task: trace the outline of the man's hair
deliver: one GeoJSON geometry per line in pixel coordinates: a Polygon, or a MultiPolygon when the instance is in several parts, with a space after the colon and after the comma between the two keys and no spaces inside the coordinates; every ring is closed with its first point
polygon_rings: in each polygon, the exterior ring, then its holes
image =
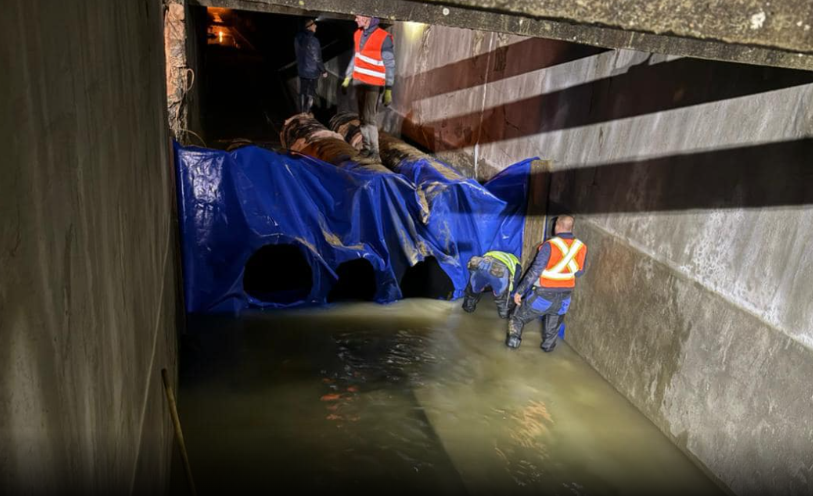
{"type": "Polygon", "coordinates": [[[313,19],[307,19],[304,24],[304,28],[306,28],[306,29],[316,24],[315,20],[313,19]]]}
{"type": "Polygon", "coordinates": [[[557,225],[564,229],[572,230],[575,223],[574,217],[569,215],[559,215],[556,220],[556,225],[557,225]]]}

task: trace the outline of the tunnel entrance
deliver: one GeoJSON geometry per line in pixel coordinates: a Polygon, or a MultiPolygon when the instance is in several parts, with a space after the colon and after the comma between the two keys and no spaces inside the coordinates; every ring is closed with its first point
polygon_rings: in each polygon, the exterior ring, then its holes
{"type": "Polygon", "coordinates": [[[236,142],[247,142],[273,149],[280,147],[279,136],[284,120],[299,111],[299,81],[294,42],[307,20],[320,17],[315,35],[319,42],[328,77],[317,79],[317,92],[312,113],[326,122],[335,111],[335,101],[328,102],[325,95],[334,95],[344,76],[343,72],[351,55],[355,26],[353,16],[347,15],[300,11],[301,15],[262,12],[218,7],[191,6],[189,33],[195,47],[190,56],[190,64],[194,69],[196,83],[192,90],[194,97],[190,105],[189,128],[204,137],[209,147],[227,149],[236,142]]]}
{"type": "Polygon", "coordinates": [[[252,255],[246,263],[243,281],[244,291],[249,295],[263,302],[288,304],[303,300],[310,294],[312,287],[312,269],[301,250],[297,246],[286,244],[263,246],[252,255]]]}
{"type": "Polygon", "coordinates": [[[362,258],[345,262],[339,265],[336,271],[338,276],[338,280],[329,293],[327,299],[328,303],[343,301],[373,301],[376,291],[376,281],[374,268],[370,262],[362,258]]]}
{"type": "Polygon", "coordinates": [[[406,270],[401,280],[401,289],[404,298],[419,298],[442,299],[449,300],[453,297],[454,291],[454,286],[451,280],[441,267],[436,258],[430,256],[406,270]]]}

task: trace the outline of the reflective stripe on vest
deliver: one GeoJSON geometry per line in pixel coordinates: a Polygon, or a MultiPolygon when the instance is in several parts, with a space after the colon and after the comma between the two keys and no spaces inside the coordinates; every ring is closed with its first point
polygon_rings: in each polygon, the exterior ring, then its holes
{"type": "Polygon", "coordinates": [[[356,53],[356,58],[365,62],[371,64],[382,67],[384,67],[384,65],[383,60],[376,60],[366,56],[360,53],[356,53]]]}
{"type": "Polygon", "coordinates": [[[552,246],[555,246],[560,251],[562,258],[554,267],[550,267],[543,271],[540,277],[540,286],[543,279],[547,279],[559,281],[575,280],[575,273],[581,269],[575,259],[584,244],[576,238],[570,247],[561,238],[555,237],[549,240],[552,246]]]}
{"type": "Polygon", "coordinates": [[[360,45],[362,34],[362,29],[357,30],[354,37],[355,41],[355,52],[353,68],[353,79],[360,81],[366,84],[378,86],[384,86],[386,82],[386,71],[381,51],[384,41],[389,34],[381,28],[376,28],[369,36],[362,49],[360,45]]]}
{"type": "Polygon", "coordinates": [[[484,257],[491,257],[503,263],[509,270],[510,274],[509,287],[509,291],[513,291],[513,283],[515,275],[516,267],[519,263],[517,257],[509,253],[497,251],[490,251],[485,254],[484,257]]]}

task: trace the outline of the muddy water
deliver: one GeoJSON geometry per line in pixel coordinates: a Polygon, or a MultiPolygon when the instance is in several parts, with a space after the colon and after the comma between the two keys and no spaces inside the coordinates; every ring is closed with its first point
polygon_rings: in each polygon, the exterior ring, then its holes
{"type": "Polygon", "coordinates": [[[484,299],[474,315],[461,312],[459,303],[416,299],[385,306],[370,304],[343,304],[321,309],[249,314],[238,319],[219,317],[194,318],[189,322],[192,338],[184,342],[181,367],[180,410],[192,467],[200,494],[291,490],[341,492],[357,490],[404,494],[426,491],[461,494],[597,494],[716,494],[718,489],[651,424],[562,341],[551,355],[539,350],[539,331],[529,326],[521,348],[514,352],[503,345],[505,322],[498,319],[492,302],[484,299]]]}

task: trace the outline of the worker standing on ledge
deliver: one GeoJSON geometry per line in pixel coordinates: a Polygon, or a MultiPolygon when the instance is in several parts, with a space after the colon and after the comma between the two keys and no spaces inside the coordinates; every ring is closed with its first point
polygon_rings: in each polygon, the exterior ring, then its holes
{"type": "Polygon", "coordinates": [[[358,103],[363,145],[362,155],[379,160],[378,133],[376,118],[379,102],[383,89],[383,105],[388,106],[392,99],[392,87],[395,75],[395,62],[393,40],[390,34],[378,26],[380,19],[364,16],[355,16],[358,28],[354,36],[355,46],[354,55],[348,67],[342,86],[347,89],[352,79],[358,103]]]}
{"type": "Polygon", "coordinates": [[[575,279],[583,274],[586,260],[587,246],[572,235],[574,220],[571,216],[564,215],[557,218],[554,229],[554,237],[546,241],[541,245],[533,263],[517,288],[514,301],[518,307],[514,312],[509,322],[506,344],[509,348],[519,348],[524,325],[544,315],[542,349],[547,353],[554,349],[559,328],[571,302],[571,294],[575,286],[575,279]]]}
{"type": "Polygon", "coordinates": [[[470,313],[474,311],[483,291],[488,287],[492,289],[499,317],[504,319],[508,318],[510,299],[513,290],[517,285],[522,274],[521,266],[516,256],[509,253],[498,251],[489,251],[481,257],[472,257],[468,263],[470,278],[465,290],[465,295],[463,303],[463,310],[470,313]]]}
{"type": "Polygon", "coordinates": [[[304,25],[304,30],[300,31],[295,37],[294,45],[300,86],[299,99],[299,113],[310,113],[316,91],[318,77],[327,77],[327,72],[322,59],[321,46],[315,35],[316,29],[316,23],[314,19],[308,19],[304,25]]]}

